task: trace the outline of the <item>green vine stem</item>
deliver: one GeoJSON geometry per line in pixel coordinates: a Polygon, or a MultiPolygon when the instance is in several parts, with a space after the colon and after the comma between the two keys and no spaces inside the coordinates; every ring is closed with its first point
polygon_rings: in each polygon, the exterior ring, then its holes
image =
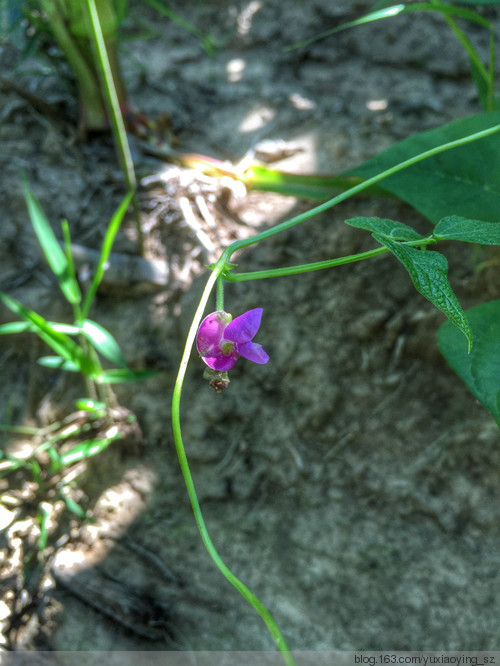
{"type": "Polygon", "coordinates": [[[191,351],[202,316],[213,288],[219,276],[222,267],[220,266],[212,272],[204,290],[189,331],[174,390],[172,405],[172,422],[176,449],[181,469],[198,528],[204,544],[210,556],[220,571],[225,577],[257,611],[265,623],[283,657],[286,666],[295,666],[295,662],[283,637],[272,615],[260,600],[231,572],[218,553],[208,533],[201,510],[183,444],[180,420],[180,402],[182,387],[191,351]]]}
{"type": "Polygon", "coordinates": [[[275,269],[242,273],[235,273],[225,270],[222,275],[225,280],[231,282],[240,282],[252,280],[271,278],[295,275],[339,266],[371,258],[388,252],[388,248],[382,247],[373,250],[336,259],[322,261],[306,264],[275,269]]]}
{"type": "Polygon", "coordinates": [[[491,127],[432,148],[395,165],[372,177],[367,179],[323,203],[286,221],[248,238],[233,242],[223,253],[216,267],[223,261],[227,264],[236,251],[250,246],[288,229],[332,208],[339,203],[389,177],[417,163],[446,151],[490,136],[500,131],[500,123],[491,127]]]}
{"type": "Polygon", "coordinates": [[[217,311],[224,311],[224,280],[222,274],[217,277],[216,308],[217,311]]]}
{"type": "MultiPolygon", "coordinates": [[[[344,265],[375,257],[382,254],[389,252],[389,248],[381,247],[369,251],[334,259],[281,268],[243,273],[232,273],[227,269],[223,270],[222,275],[226,281],[235,282],[239,282],[295,275],[344,265]]],[[[431,236],[414,241],[410,241],[403,243],[405,245],[423,247],[438,242],[431,236]]]]}
{"type": "MultiPolygon", "coordinates": [[[[183,384],[191,352],[195,342],[196,334],[212,291],[217,283],[217,306],[223,306],[223,280],[236,281],[266,277],[275,277],[311,271],[366,259],[384,253],[386,249],[382,248],[352,256],[307,265],[262,271],[254,273],[234,275],[228,272],[234,267],[230,261],[233,253],[240,249],[250,246],[305,221],[398,172],[428,158],[443,152],[492,135],[500,130],[500,124],[428,150],[404,161],[356,185],[326,202],[302,214],[246,239],[235,241],[223,251],[218,261],[210,267],[212,271],[205,287],[189,329],[173,392],[171,413],[174,440],[178,458],[197,525],[204,544],[210,556],[219,570],[225,577],[257,611],[265,623],[282,655],[286,666],[296,666],[293,657],[271,613],[253,593],[231,572],[218,553],[210,537],[201,511],[183,442],[180,418],[180,404],[183,384]]],[[[430,237],[411,244],[426,245],[436,240],[430,237]]]]}

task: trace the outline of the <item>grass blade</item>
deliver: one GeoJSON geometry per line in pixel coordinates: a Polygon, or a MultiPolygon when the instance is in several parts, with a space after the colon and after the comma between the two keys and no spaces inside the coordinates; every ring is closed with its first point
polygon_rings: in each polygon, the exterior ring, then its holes
{"type": "Polygon", "coordinates": [[[62,356],[45,356],[37,359],[37,363],[43,367],[47,367],[52,369],[56,369],[74,372],[79,372],[80,369],[73,361],[64,359],[62,356]]]}
{"type": "MultiPolygon", "coordinates": [[[[14,322],[9,322],[0,326],[0,335],[21,333],[26,332],[36,332],[36,327],[31,321],[16,321],[14,322]]],[[[53,322],[46,322],[54,331],[64,333],[68,335],[77,335],[81,332],[80,328],[72,325],[53,322]]]]}
{"type": "Polygon", "coordinates": [[[105,328],[93,321],[86,319],[83,323],[82,330],[84,335],[101,355],[105,358],[121,368],[128,369],[127,365],[118,343],[115,339],[105,328]]]}
{"type": "Polygon", "coordinates": [[[102,280],[115,238],[128,207],[134,195],[134,191],[129,191],[115,212],[108,226],[103,242],[101,250],[101,254],[96,268],[88,291],[85,297],[82,309],[82,319],[86,319],[98,288],[102,280]]]}
{"type": "Polygon", "coordinates": [[[160,371],[144,369],[146,370],[115,369],[111,369],[103,371],[96,381],[100,384],[125,383],[123,382],[139,381],[158,375],[160,371]]]}
{"type": "Polygon", "coordinates": [[[34,332],[58,354],[68,361],[74,363],[83,374],[90,377],[96,377],[100,372],[99,366],[90,359],[84,352],[69,336],[54,329],[45,319],[35,312],[27,309],[19,302],[6,294],[0,291],[0,300],[13,312],[32,324],[34,332]]]}
{"type": "Polygon", "coordinates": [[[118,432],[112,436],[98,439],[88,440],[80,443],[61,456],[61,464],[64,466],[75,463],[101,453],[104,450],[114,441],[122,437],[118,432]]]}
{"type": "Polygon", "coordinates": [[[24,194],[28,209],[30,220],[43,252],[52,271],[56,277],[62,292],[70,304],[77,304],[81,302],[81,293],[77,282],[69,268],[68,261],[40,205],[25,183],[24,186],[24,194]]]}

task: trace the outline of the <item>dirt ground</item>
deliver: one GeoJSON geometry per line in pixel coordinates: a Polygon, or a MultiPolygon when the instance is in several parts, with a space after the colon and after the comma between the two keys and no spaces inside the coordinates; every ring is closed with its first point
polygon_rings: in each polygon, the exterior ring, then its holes
{"type": "MultiPolygon", "coordinates": [[[[436,332],[444,318],[415,291],[405,271],[394,259],[384,258],[301,276],[227,285],[225,308],[235,316],[255,306],[265,309],[258,338],[272,359],[263,367],[241,360],[231,374],[230,389],[218,396],[207,387],[201,362],[193,352],[185,384],[182,409],[185,444],[208,529],[226,564],[266,603],[293,650],[499,650],[500,584],[500,453],[498,427],[447,366],[436,348],[436,332]]],[[[232,239],[245,237],[312,205],[275,194],[231,192],[217,181],[170,167],[167,181],[160,174],[168,167],[135,147],[147,258],[168,266],[168,284],[156,288],[126,274],[103,287],[91,316],[115,334],[131,367],[162,370],[156,378],[115,388],[119,403],[139,418],[126,437],[92,460],[75,485],[75,497],[93,520],[81,522],[57,504],[45,559],[35,562],[37,496],[16,509],[3,505],[1,542],[3,648],[18,650],[272,650],[273,642],[259,617],[215,569],[199,537],[176,458],[170,424],[171,395],[184,340],[208,273],[205,268],[232,239]]],[[[122,45],[122,64],[132,104],[152,118],[168,116],[179,148],[237,162],[252,150],[285,171],[334,174],[358,164],[402,138],[480,110],[463,51],[443,21],[425,12],[357,28],[295,51],[283,52],[283,47],[362,14],[370,2],[312,0],[302,3],[210,0],[169,5],[204,31],[208,26],[223,45],[211,59],[195,37],[136,1],[125,31],[131,39],[122,45]]],[[[0,229],[0,288],[51,320],[69,321],[71,316],[43,260],[30,227],[21,190],[21,170],[57,231],[62,218],[68,218],[74,243],[98,249],[108,221],[125,191],[110,139],[100,136],[86,143],[76,140],[74,98],[41,59],[28,59],[14,69],[19,52],[7,41],[0,49],[1,68],[27,90],[55,106],[60,116],[49,118],[6,86],[2,88],[0,139],[2,222],[0,229]]],[[[427,229],[429,223],[402,203],[380,199],[356,199],[240,255],[240,269],[247,271],[323,260],[373,248],[369,234],[342,224],[355,215],[378,215],[427,229]]],[[[0,422],[42,426],[68,414],[84,390],[76,377],[37,366],[44,347],[27,335],[1,338],[0,422]]],[[[500,296],[498,272],[474,273],[478,258],[468,247],[446,247],[452,283],[464,308],[500,296]]],[[[121,254],[138,250],[133,221],[128,219],[114,249],[121,254]]],[[[3,435],[3,448],[27,446],[26,440],[3,435]]],[[[472,28],[470,34],[487,51],[483,35],[472,28]]],[[[0,323],[13,319],[2,306],[0,323]]]]}

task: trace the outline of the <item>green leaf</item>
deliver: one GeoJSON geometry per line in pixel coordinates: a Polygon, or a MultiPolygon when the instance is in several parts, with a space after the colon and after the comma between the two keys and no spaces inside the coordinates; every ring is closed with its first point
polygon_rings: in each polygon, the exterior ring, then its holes
{"type": "Polygon", "coordinates": [[[28,331],[32,331],[33,329],[32,325],[28,322],[22,321],[24,322],[9,322],[0,326],[0,335],[11,334],[15,334],[22,333],[28,331]]]}
{"type": "Polygon", "coordinates": [[[135,381],[139,381],[153,377],[161,374],[160,371],[148,370],[111,369],[102,372],[100,376],[96,380],[98,384],[111,383],[121,383],[135,381]]]}
{"type": "Polygon", "coordinates": [[[403,223],[387,219],[383,219],[376,217],[357,217],[346,220],[345,223],[351,226],[367,230],[395,240],[412,241],[416,241],[424,238],[412,228],[403,223]]]}
{"type": "Polygon", "coordinates": [[[474,220],[454,215],[444,218],[439,221],[434,230],[433,235],[436,240],[452,240],[461,241],[486,245],[500,245],[500,221],[493,222],[481,220],[474,220]]]}
{"type": "Polygon", "coordinates": [[[77,281],[70,272],[67,259],[46,217],[37,200],[25,183],[24,188],[24,193],[31,222],[44,254],[51,269],[58,281],[60,287],[66,299],[72,304],[80,303],[81,299],[81,294],[77,281]]]}
{"type": "Polygon", "coordinates": [[[93,277],[82,307],[82,317],[86,318],[100,283],[104,275],[105,270],[111,251],[114,240],[129,205],[134,195],[133,189],[125,197],[115,212],[109,224],[104,238],[98,263],[94,272],[93,277]]]}
{"type": "Polygon", "coordinates": [[[0,300],[13,312],[32,324],[34,332],[58,354],[66,360],[76,365],[79,371],[88,376],[93,377],[99,373],[99,368],[70,337],[65,334],[55,330],[43,317],[33,311],[27,309],[19,302],[6,294],[0,291],[0,300]]]}
{"type": "MultiPolygon", "coordinates": [[[[54,331],[71,335],[76,335],[83,333],[88,340],[92,343],[96,350],[113,363],[123,368],[128,367],[117,342],[111,334],[99,324],[90,320],[84,320],[82,327],[54,322],[46,322],[49,327],[54,331]]],[[[0,335],[27,332],[37,332],[37,327],[32,321],[26,321],[22,322],[10,322],[0,326],[0,335]]],[[[61,366],[53,357],[48,357],[39,360],[40,364],[50,367],[64,367],[64,369],[78,370],[78,367],[61,366]]]]}
{"type": "Polygon", "coordinates": [[[464,382],[472,393],[493,416],[500,427],[500,406],[499,402],[500,390],[500,300],[485,303],[467,310],[466,314],[471,326],[474,337],[474,347],[469,355],[466,344],[459,332],[447,322],[440,327],[438,334],[438,346],[446,361],[464,382]]]}
{"type": "MultiPolygon", "coordinates": [[[[500,5],[500,0],[454,0],[458,4],[483,5],[500,5]]],[[[377,10],[391,6],[393,4],[392,0],[377,0],[372,7],[372,11],[377,10]]],[[[429,7],[433,7],[439,11],[440,11],[443,6],[442,4],[439,8],[430,4],[429,3],[429,7]]],[[[409,2],[409,0],[404,4],[406,4],[408,9],[412,6],[409,2]]],[[[450,5],[450,12],[457,9],[450,5]]],[[[444,6],[445,8],[448,6],[444,6]]]]}
{"type": "Polygon", "coordinates": [[[78,517],[82,519],[87,519],[87,513],[79,506],[77,502],[67,495],[67,494],[63,492],[59,495],[65,503],[68,509],[69,510],[78,517]]]}
{"type": "Polygon", "coordinates": [[[51,474],[57,473],[61,468],[61,461],[60,456],[58,452],[54,447],[49,445],[46,450],[49,456],[51,462],[50,469],[51,474]]]}
{"type": "Polygon", "coordinates": [[[114,436],[104,438],[88,440],[80,443],[61,456],[61,464],[65,466],[72,464],[96,455],[100,453],[110,445],[114,441],[122,437],[118,431],[114,436]]]}
{"type": "Polygon", "coordinates": [[[100,354],[113,363],[124,369],[128,367],[117,342],[113,336],[104,328],[100,324],[87,319],[83,321],[82,332],[100,354]]]}
{"type": "Polygon", "coordinates": [[[40,526],[40,532],[38,540],[38,549],[42,552],[46,549],[47,545],[48,537],[48,521],[50,517],[50,512],[47,508],[47,502],[41,502],[39,506],[39,511],[37,516],[40,526]]]}
{"type": "Polygon", "coordinates": [[[80,410],[99,413],[106,409],[106,404],[103,402],[95,400],[88,398],[82,398],[75,401],[75,405],[78,410],[80,410]]]}
{"type": "Polygon", "coordinates": [[[317,34],[310,38],[286,47],[283,51],[288,51],[310,45],[310,44],[343,31],[371,22],[396,15],[407,9],[404,4],[399,4],[386,7],[378,8],[374,11],[357,19],[345,23],[317,34]]]}
{"type": "Polygon", "coordinates": [[[70,360],[66,360],[60,356],[45,356],[37,359],[37,363],[42,366],[54,369],[76,372],[80,371],[80,367],[70,360]]]}
{"type": "MultiPolygon", "coordinates": [[[[36,326],[32,323],[28,321],[10,322],[0,326],[0,334],[10,334],[28,332],[36,332],[36,326]]],[[[82,330],[78,327],[73,325],[63,324],[55,322],[46,322],[52,329],[52,330],[70,335],[78,335],[82,330]]]]}
{"type": "MultiPolygon", "coordinates": [[[[444,217],[455,214],[467,218],[498,222],[500,207],[500,134],[496,133],[467,145],[454,148],[428,158],[379,182],[384,188],[410,204],[435,223],[444,217]]],[[[362,165],[341,175],[345,176],[356,176],[366,179],[425,151],[500,124],[500,112],[491,112],[476,115],[456,121],[434,130],[415,135],[396,144],[362,165]]]]}
{"type": "Polygon", "coordinates": [[[476,385],[484,396],[489,408],[495,415],[500,416],[499,406],[500,388],[500,322],[497,320],[488,327],[483,333],[474,349],[471,368],[473,377],[476,385]]]}
{"type": "Polygon", "coordinates": [[[450,321],[461,330],[468,340],[469,349],[471,348],[473,338],[471,329],[466,317],[449,283],[447,275],[448,269],[448,263],[445,257],[438,252],[426,250],[420,250],[389,239],[389,238],[373,234],[375,239],[390,250],[403,264],[407,270],[417,290],[447,316],[450,321]]]}

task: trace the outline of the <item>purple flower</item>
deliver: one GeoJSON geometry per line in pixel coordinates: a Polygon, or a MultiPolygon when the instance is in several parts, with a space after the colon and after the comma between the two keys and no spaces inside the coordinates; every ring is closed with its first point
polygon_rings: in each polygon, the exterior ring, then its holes
{"type": "Polygon", "coordinates": [[[232,368],[240,356],[259,364],[268,363],[269,357],[260,344],[252,342],[260,326],[263,308],[255,308],[233,319],[231,315],[223,311],[214,312],[207,316],[200,325],[197,336],[197,348],[202,359],[209,368],[218,371],[226,372],[232,368]]]}

